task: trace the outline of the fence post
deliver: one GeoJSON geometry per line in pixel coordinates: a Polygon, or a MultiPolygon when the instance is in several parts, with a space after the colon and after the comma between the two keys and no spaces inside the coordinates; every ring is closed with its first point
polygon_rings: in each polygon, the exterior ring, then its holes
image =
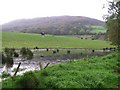
{"type": "Polygon", "coordinates": [[[17,73],[21,64],[21,61],[18,65],[18,66],[13,76],[16,76],[17,73]]]}

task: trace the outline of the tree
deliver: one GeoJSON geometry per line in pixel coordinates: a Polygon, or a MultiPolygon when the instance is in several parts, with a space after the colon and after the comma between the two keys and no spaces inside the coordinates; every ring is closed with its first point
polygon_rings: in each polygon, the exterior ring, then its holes
{"type": "Polygon", "coordinates": [[[33,54],[31,50],[27,48],[27,59],[29,59],[29,60],[33,58],[33,54]]]}
{"type": "Polygon", "coordinates": [[[4,65],[6,61],[6,59],[2,51],[2,65],[4,65]]]}
{"type": "Polygon", "coordinates": [[[107,30],[108,28],[107,32],[109,40],[110,42],[111,40],[112,44],[118,46],[118,50],[120,50],[120,1],[116,2],[109,2],[109,6],[108,11],[109,15],[107,16],[106,20],[107,30]]]}
{"type": "Polygon", "coordinates": [[[19,56],[17,52],[16,52],[14,48],[5,48],[4,51],[6,56],[17,57],[19,56]]]}
{"type": "Polygon", "coordinates": [[[13,66],[14,60],[13,62],[13,57],[9,56],[6,56],[6,67],[9,68],[13,66]]]}
{"type": "Polygon", "coordinates": [[[23,47],[24,48],[21,48],[20,52],[21,56],[25,59],[29,59],[29,60],[33,58],[33,54],[31,50],[27,48],[23,47]]]}
{"type": "Polygon", "coordinates": [[[2,64],[5,65],[6,65],[7,71],[8,73],[8,68],[11,68],[13,66],[14,60],[13,62],[13,57],[9,55],[11,54],[6,54],[8,55],[2,53],[2,64]]]}
{"type": "Polygon", "coordinates": [[[25,58],[27,54],[26,49],[24,46],[22,49],[21,47],[20,53],[23,59],[24,58],[25,58]]]}
{"type": "Polygon", "coordinates": [[[2,53],[2,65],[6,65],[7,70],[8,72],[8,68],[11,68],[13,66],[14,62],[13,58],[16,57],[20,56],[19,55],[15,50],[14,48],[5,48],[3,52],[2,53]]]}

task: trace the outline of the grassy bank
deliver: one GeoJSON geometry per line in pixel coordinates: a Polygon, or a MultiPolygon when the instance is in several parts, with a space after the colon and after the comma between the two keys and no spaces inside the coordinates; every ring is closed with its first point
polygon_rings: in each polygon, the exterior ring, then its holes
{"type": "Polygon", "coordinates": [[[75,61],[75,60],[70,61],[61,63],[62,64],[58,64],[51,66],[50,66],[43,70],[39,71],[30,72],[26,73],[22,76],[18,76],[13,79],[15,80],[13,80],[10,78],[2,82],[3,88],[23,88],[27,87],[32,88],[69,88],[118,88],[118,80],[119,74],[116,73],[115,70],[117,67],[117,53],[113,53],[103,57],[98,57],[86,58],[79,60],[75,61]]]}

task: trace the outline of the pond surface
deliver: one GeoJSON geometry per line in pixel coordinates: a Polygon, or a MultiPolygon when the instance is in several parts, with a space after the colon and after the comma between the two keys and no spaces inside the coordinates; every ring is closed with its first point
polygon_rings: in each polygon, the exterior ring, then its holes
{"type": "MultiPolygon", "coordinates": [[[[19,68],[20,71],[16,73],[18,74],[16,75],[21,75],[26,72],[29,71],[40,70],[39,64],[41,63],[43,66],[44,68],[48,62],[48,61],[43,62],[39,61],[31,61],[27,60],[25,61],[14,61],[13,67],[10,69],[8,69],[8,72],[12,75],[14,75],[15,71],[15,70],[18,66],[19,62],[21,62],[21,64],[19,68]]],[[[1,72],[5,71],[6,73],[7,70],[5,66],[2,68],[0,68],[0,72],[1,70],[0,74],[1,72]]],[[[50,62],[49,60],[50,65],[57,63],[55,62],[50,62]]]]}
{"type": "MultiPolygon", "coordinates": [[[[0,74],[1,76],[3,71],[10,73],[12,77],[14,75],[15,71],[15,70],[18,66],[19,62],[21,62],[21,64],[19,68],[20,71],[17,72],[17,75],[22,75],[24,73],[29,71],[40,70],[39,64],[41,63],[44,69],[44,67],[48,64],[46,63],[50,63],[49,66],[60,62],[58,61],[53,61],[47,60],[43,61],[39,60],[36,60],[32,59],[34,60],[29,60],[23,61],[19,59],[15,59],[14,62],[13,67],[9,69],[7,70],[9,71],[7,71],[6,66],[2,67],[0,67],[0,74]]],[[[0,77],[0,83],[2,79],[0,77]]]]}

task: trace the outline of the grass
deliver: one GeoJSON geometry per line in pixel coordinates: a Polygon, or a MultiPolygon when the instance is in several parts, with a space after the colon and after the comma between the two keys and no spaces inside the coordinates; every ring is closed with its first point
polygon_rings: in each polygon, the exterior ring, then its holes
{"type": "Polygon", "coordinates": [[[14,81],[10,78],[2,82],[3,88],[9,88],[7,87],[12,88],[31,87],[31,85],[33,89],[33,87],[40,88],[53,88],[51,89],[58,88],[118,88],[118,77],[120,77],[120,75],[114,72],[114,71],[117,67],[117,53],[114,53],[103,57],[99,57],[85,58],[80,60],[74,61],[64,62],[60,64],[58,64],[51,66],[47,67],[45,70],[39,71],[30,72],[26,73],[22,76],[18,76],[14,78],[14,81]],[[33,82],[35,83],[32,83],[33,82]]]}
{"type": "Polygon", "coordinates": [[[106,29],[102,26],[91,26],[92,28],[91,32],[94,33],[101,33],[99,32],[103,33],[106,33],[106,29]]]}
{"type": "Polygon", "coordinates": [[[83,39],[83,40],[79,38],[73,37],[75,38],[71,37],[61,36],[49,35],[45,35],[44,37],[39,34],[22,33],[12,32],[2,32],[2,44],[3,48],[7,47],[10,48],[20,48],[24,47],[33,48],[37,46],[37,47],[44,48],[98,48],[111,47],[110,43],[106,41],[99,40],[95,40],[87,39],[88,40],[83,39]]]}

